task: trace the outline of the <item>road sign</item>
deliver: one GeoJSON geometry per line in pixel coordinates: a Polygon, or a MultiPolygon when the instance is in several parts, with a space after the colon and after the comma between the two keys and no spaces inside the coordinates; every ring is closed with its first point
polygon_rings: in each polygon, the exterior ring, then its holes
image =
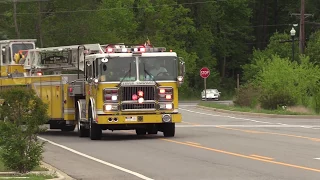
{"type": "Polygon", "coordinates": [[[209,77],[210,73],[210,72],[209,68],[205,67],[204,67],[200,69],[200,76],[205,79],[209,77]]]}
{"type": "Polygon", "coordinates": [[[206,88],[207,90],[206,85],[206,79],[210,76],[210,72],[209,68],[205,67],[202,67],[200,70],[200,75],[204,80],[204,85],[205,97],[204,98],[206,102],[207,99],[207,97],[206,88]]]}

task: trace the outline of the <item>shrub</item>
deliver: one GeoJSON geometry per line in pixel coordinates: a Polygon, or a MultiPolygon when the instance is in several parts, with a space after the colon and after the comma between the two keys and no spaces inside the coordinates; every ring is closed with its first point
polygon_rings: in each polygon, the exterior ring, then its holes
{"type": "Polygon", "coordinates": [[[242,86],[238,89],[236,91],[236,97],[234,101],[234,104],[238,106],[245,107],[249,107],[253,108],[258,104],[258,100],[260,93],[260,88],[251,83],[249,83],[242,86]]]}
{"type": "Polygon", "coordinates": [[[291,95],[288,93],[281,90],[277,90],[279,91],[265,92],[263,93],[259,99],[262,108],[266,109],[273,110],[280,108],[283,106],[291,106],[296,104],[295,98],[291,95]]]}
{"type": "Polygon", "coordinates": [[[47,105],[43,103],[39,97],[38,98],[32,89],[20,87],[16,87],[14,88],[7,89],[0,92],[0,98],[4,100],[4,104],[0,108],[1,117],[5,119],[0,124],[0,145],[2,149],[0,156],[7,168],[23,173],[30,171],[34,168],[39,165],[42,158],[43,147],[43,143],[37,141],[37,134],[43,130],[38,126],[44,124],[48,120],[47,111],[47,105]]]}

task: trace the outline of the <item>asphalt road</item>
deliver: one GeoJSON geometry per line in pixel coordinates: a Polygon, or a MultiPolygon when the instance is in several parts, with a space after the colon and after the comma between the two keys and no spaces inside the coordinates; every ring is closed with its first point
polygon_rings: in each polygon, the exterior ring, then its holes
{"type": "Polygon", "coordinates": [[[306,179],[311,180],[320,180],[320,120],[271,118],[256,118],[219,113],[195,108],[194,103],[184,103],[179,105],[183,116],[183,123],[176,126],[176,136],[172,138],[164,138],[161,132],[157,135],[150,135],[143,137],[137,137],[134,131],[105,131],[103,141],[92,141],[87,138],[78,138],[76,132],[68,133],[57,131],[47,132],[40,137],[59,143],[54,145],[46,144],[45,161],[63,171],[76,179],[125,179],[132,180],[139,179],[152,180],[210,180],[214,179],[229,180],[298,180],[306,179]]]}

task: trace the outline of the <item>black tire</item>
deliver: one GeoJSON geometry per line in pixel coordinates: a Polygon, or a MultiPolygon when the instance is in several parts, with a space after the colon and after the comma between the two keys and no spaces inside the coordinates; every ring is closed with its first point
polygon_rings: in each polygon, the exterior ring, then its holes
{"type": "Polygon", "coordinates": [[[137,130],[136,128],[136,134],[139,135],[146,135],[147,131],[147,130],[142,128],[138,128],[137,130]]]}
{"type": "Polygon", "coordinates": [[[67,125],[69,126],[66,125],[62,127],[61,130],[61,131],[66,132],[70,132],[75,130],[75,125],[67,125]]]}
{"type": "Polygon", "coordinates": [[[89,132],[91,141],[92,140],[100,140],[102,137],[102,130],[100,126],[98,124],[94,123],[93,124],[92,111],[91,106],[89,106],[89,111],[88,115],[90,127],[89,132]]]}
{"type": "Polygon", "coordinates": [[[175,123],[172,123],[168,124],[164,124],[163,131],[164,138],[165,137],[174,137],[175,135],[175,123]]]}
{"type": "Polygon", "coordinates": [[[77,126],[78,132],[78,136],[81,137],[89,137],[89,129],[85,129],[87,128],[84,126],[81,127],[80,123],[81,124],[80,120],[79,116],[80,118],[80,113],[77,107],[76,112],[76,119],[78,124],[77,126]]]}

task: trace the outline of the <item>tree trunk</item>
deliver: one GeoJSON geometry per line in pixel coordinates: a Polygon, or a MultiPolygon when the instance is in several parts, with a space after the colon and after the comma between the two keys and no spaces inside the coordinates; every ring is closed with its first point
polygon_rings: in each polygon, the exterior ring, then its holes
{"type": "Polygon", "coordinates": [[[38,28],[37,26],[38,31],[38,35],[40,43],[40,46],[42,49],[43,45],[43,39],[41,27],[42,27],[42,17],[41,13],[42,9],[41,7],[41,3],[39,0],[38,5],[38,12],[39,10],[38,15],[38,22],[37,24],[38,28]]]}
{"type": "Polygon", "coordinates": [[[16,10],[17,0],[14,0],[13,3],[13,11],[14,9],[13,16],[14,20],[15,28],[17,39],[20,39],[20,34],[17,21],[17,16],[16,12],[17,14],[16,10]]]}
{"type": "MultiPolygon", "coordinates": [[[[264,6],[263,21],[263,42],[267,42],[268,40],[268,25],[267,27],[268,21],[268,1],[266,0],[264,2],[264,6]]],[[[267,45],[265,44],[264,44],[265,46],[267,45]]]]}

